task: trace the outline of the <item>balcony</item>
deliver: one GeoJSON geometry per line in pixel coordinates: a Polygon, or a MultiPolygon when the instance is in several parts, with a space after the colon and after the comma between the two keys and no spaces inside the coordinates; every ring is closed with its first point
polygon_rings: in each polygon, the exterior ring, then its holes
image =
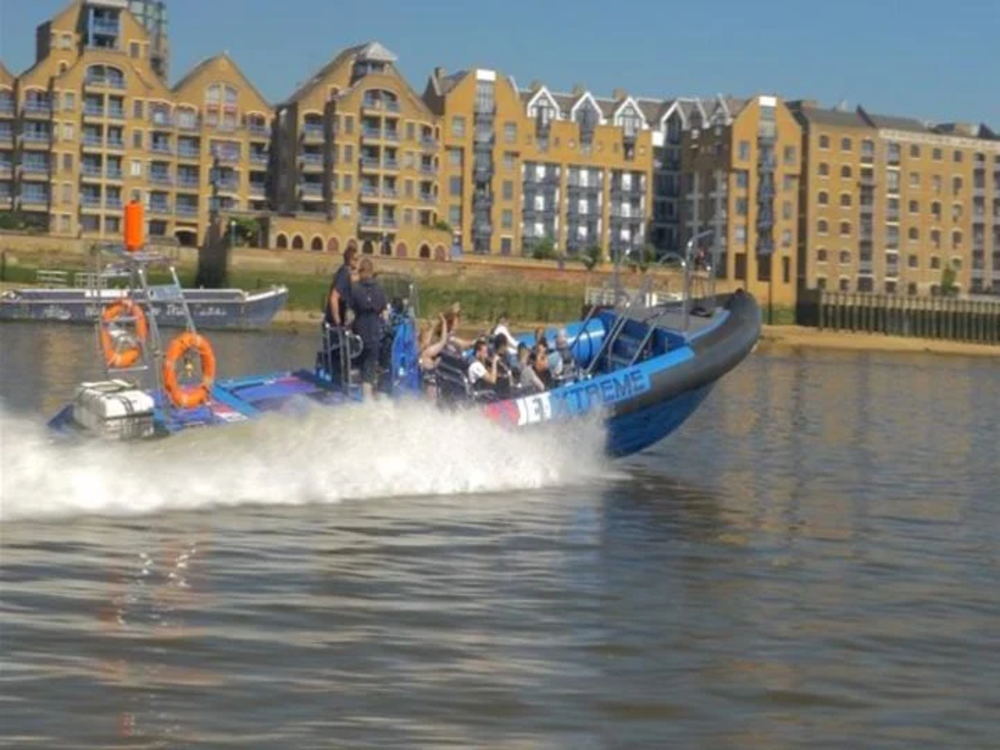
{"type": "Polygon", "coordinates": [[[398,162],[395,158],[384,157],[382,163],[382,168],[386,170],[397,170],[399,167],[398,162]]]}
{"type": "Polygon", "coordinates": [[[82,137],[82,143],[85,148],[96,148],[100,149],[103,148],[103,137],[99,135],[92,135],[84,134],[82,137]]]}
{"type": "Polygon", "coordinates": [[[108,107],[107,114],[107,118],[113,120],[125,120],[125,113],[123,108],[119,107],[108,107]]]}
{"type": "Polygon", "coordinates": [[[28,117],[49,117],[52,113],[51,103],[45,101],[29,100],[23,104],[22,110],[22,114],[28,117]]]}
{"type": "Polygon", "coordinates": [[[169,185],[174,184],[169,172],[163,171],[151,171],[149,177],[149,181],[154,184],[169,185]]]}
{"type": "Polygon", "coordinates": [[[400,112],[400,106],[398,102],[378,99],[364,99],[362,105],[363,110],[368,110],[374,112],[400,112]]]}
{"type": "Polygon", "coordinates": [[[106,170],[106,179],[110,180],[119,181],[123,179],[123,173],[120,167],[113,167],[109,165],[106,170]]]}
{"type": "Polygon", "coordinates": [[[431,175],[436,175],[437,171],[437,167],[432,164],[426,164],[422,163],[419,170],[422,174],[431,175]]]}
{"type": "Polygon", "coordinates": [[[85,77],[84,86],[90,88],[106,88],[118,90],[125,90],[125,85],[124,79],[116,76],[111,77],[94,75],[89,75],[85,77]]]}
{"type": "Polygon", "coordinates": [[[200,130],[201,124],[200,117],[179,116],[176,122],[176,126],[178,130],[186,132],[195,132],[200,130]]]}
{"type": "Polygon", "coordinates": [[[125,144],[123,140],[119,138],[113,138],[109,137],[106,144],[106,148],[110,150],[125,150],[125,144]]]}
{"type": "Polygon", "coordinates": [[[238,163],[240,160],[240,153],[238,150],[218,149],[213,149],[212,154],[214,158],[218,159],[220,163],[238,163]]]}
{"type": "Polygon", "coordinates": [[[50,142],[50,134],[46,132],[26,131],[21,135],[25,144],[39,144],[48,145],[50,142]]]}
{"type": "Polygon", "coordinates": [[[359,191],[360,195],[364,198],[376,198],[381,194],[377,185],[361,184],[359,191]]]}
{"type": "Polygon", "coordinates": [[[14,139],[13,130],[5,129],[0,131],[0,143],[7,144],[12,144],[14,139]]]}
{"type": "Polygon", "coordinates": [[[99,195],[91,195],[85,194],[80,197],[80,205],[82,209],[88,210],[96,210],[100,208],[101,204],[101,199],[99,195]]]}
{"type": "Polygon", "coordinates": [[[269,155],[267,152],[259,151],[252,151],[250,154],[250,162],[257,164],[262,164],[266,165],[269,160],[269,155]]]}
{"type": "Polygon", "coordinates": [[[162,215],[169,215],[173,213],[170,207],[169,203],[160,201],[161,202],[155,202],[151,201],[149,207],[149,211],[151,214],[162,215]]]}
{"type": "Polygon", "coordinates": [[[154,141],[149,146],[149,152],[168,155],[173,155],[173,149],[169,142],[161,141],[154,141]]]}
{"type": "Polygon", "coordinates": [[[105,208],[111,210],[117,211],[122,209],[123,203],[120,197],[107,197],[104,202],[105,208]]]}
{"type": "Polygon", "coordinates": [[[179,216],[194,217],[198,215],[198,209],[197,205],[178,203],[175,208],[175,214],[179,216]]]}
{"type": "Polygon", "coordinates": [[[886,209],[886,221],[893,223],[899,223],[900,213],[899,209],[886,209]]]}
{"type": "Polygon", "coordinates": [[[251,138],[258,139],[269,139],[272,131],[268,125],[251,124],[246,127],[251,138]]]}
{"type": "Polygon", "coordinates": [[[153,127],[153,129],[170,129],[174,127],[174,119],[169,113],[163,112],[150,113],[148,120],[153,127]]]}
{"type": "Polygon", "coordinates": [[[303,153],[300,158],[304,166],[309,167],[322,169],[324,165],[324,158],[322,154],[303,153]]]}
{"type": "Polygon", "coordinates": [[[306,142],[322,142],[324,139],[324,129],[322,125],[304,125],[302,130],[303,134],[303,140],[306,142]]]}
{"type": "Polygon", "coordinates": [[[321,199],[323,195],[323,187],[321,184],[309,183],[299,183],[299,189],[301,194],[304,198],[321,199]]]}
{"type": "Polygon", "coordinates": [[[200,159],[200,149],[196,147],[190,146],[179,145],[177,149],[177,154],[179,158],[188,159],[200,159]]]}
{"type": "Polygon", "coordinates": [[[437,201],[434,195],[430,193],[421,193],[419,196],[419,201],[424,204],[428,204],[431,205],[436,204],[437,201]]]}
{"type": "Polygon", "coordinates": [[[438,145],[437,141],[432,137],[423,136],[425,137],[421,137],[420,142],[421,146],[425,149],[436,149],[438,145]]]}
{"type": "Polygon", "coordinates": [[[251,182],[249,185],[249,192],[252,197],[263,198],[266,192],[266,184],[262,182],[251,182]]]}
{"type": "Polygon", "coordinates": [[[217,180],[216,184],[219,191],[232,193],[238,191],[239,187],[239,180],[234,178],[221,178],[217,180]]]}
{"type": "Polygon", "coordinates": [[[21,168],[24,175],[43,175],[47,176],[49,172],[49,164],[44,162],[23,161],[21,168]]]}
{"type": "Polygon", "coordinates": [[[13,169],[13,163],[10,161],[0,161],[0,175],[8,176],[12,173],[13,169]]]}
{"type": "Polygon", "coordinates": [[[13,100],[9,98],[2,98],[0,101],[0,115],[13,115],[15,110],[15,106],[13,100]]]}
{"type": "Polygon", "coordinates": [[[87,118],[104,118],[105,111],[103,107],[99,105],[85,104],[83,108],[83,115],[87,118]]]}

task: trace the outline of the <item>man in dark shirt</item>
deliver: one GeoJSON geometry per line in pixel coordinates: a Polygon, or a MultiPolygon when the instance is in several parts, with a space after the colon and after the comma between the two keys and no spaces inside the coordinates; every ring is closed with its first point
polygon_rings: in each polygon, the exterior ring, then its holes
{"type": "Polygon", "coordinates": [[[360,337],[363,343],[360,365],[363,396],[369,400],[374,394],[374,386],[377,380],[377,374],[380,345],[383,329],[383,318],[387,310],[387,301],[383,290],[375,280],[372,261],[368,258],[364,258],[359,265],[359,281],[351,289],[351,308],[354,313],[353,329],[355,334],[360,337]]]}
{"type": "Polygon", "coordinates": [[[357,248],[351,244],[343,253],[344,262],[337,270],[331,283],[324,311],[324,319],[326,324],[338,328],[346,325],[346,313],[350,306],[352,283],[352,275],[357,267],[357,248]]]}

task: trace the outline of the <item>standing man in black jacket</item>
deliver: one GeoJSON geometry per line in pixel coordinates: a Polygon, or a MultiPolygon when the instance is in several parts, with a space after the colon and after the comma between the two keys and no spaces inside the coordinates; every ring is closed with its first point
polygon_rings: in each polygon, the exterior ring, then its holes
{"type": "Polygon", "coordinates": [[[374,277],[373,262],[368,258],[364,258],[359,265],[359,281],[351,289],[351,308],[354,313],[353,331],[363,342],[360,365],[363,396],[367,400],[374,396],[374,387],[377,381],[380,343],[383,331],[383,320],[388,307],[384,292],[374,277]]]}

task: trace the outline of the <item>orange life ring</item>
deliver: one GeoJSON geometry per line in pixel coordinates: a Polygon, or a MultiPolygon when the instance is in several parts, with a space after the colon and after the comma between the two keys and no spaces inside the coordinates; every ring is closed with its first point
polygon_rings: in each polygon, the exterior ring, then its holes
{"type": "Polygon", "coordinates": [[[211,388],[216,374],[216,358],[208,340],[202,336],[190,332],[186,332],[173,339],[167,350],[163,367],[163,375],[164,387],[171,402],[178,408],[189,409],[208,403],[211,388]],[[193,387],[185,388],[180,386],[176,370],[177,361],[192,349],[196,351],[200,357],[202,372],[202,382],[193,387]]]}
{"type": "Polygon", "coordinates": [[[130,299],[125,299],[113,303],[104,308],[101,314],[100,340],[107,366],[113,368],[128,368],[135,364],[142,356],[141,343],[123,350],[119,350],[112,339],[108,327],[114,321],[124,317],[134,318],[137,338],[144,343],[148,335],[148,326],[146,318],[141,306],[130,299]]]}

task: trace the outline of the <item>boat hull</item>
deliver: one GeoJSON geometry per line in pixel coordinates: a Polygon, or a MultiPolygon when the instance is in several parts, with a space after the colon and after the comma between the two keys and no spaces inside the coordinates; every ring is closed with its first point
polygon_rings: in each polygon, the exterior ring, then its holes
{"type": "MultiPolygon", "coordinates": [[[[276,314],[287,303],[288,293],[285,287],[256,293],[248,293],[241,290],[185,290],[184,294],[195,324],[200,329],[210,330],[229,329],[254,329],[268,326],[276,314]]],[[[106,292],[98,297],[88,290],[40,290],[32,289],[9,293],[0,299],[0,320],[93,324],[105,305],[118,298],[115,294],[106,292]]],[[[179,303],[164,301],[152,303],[159,325],[168,328],[185,328],[184,310],[179,303]]]]}

